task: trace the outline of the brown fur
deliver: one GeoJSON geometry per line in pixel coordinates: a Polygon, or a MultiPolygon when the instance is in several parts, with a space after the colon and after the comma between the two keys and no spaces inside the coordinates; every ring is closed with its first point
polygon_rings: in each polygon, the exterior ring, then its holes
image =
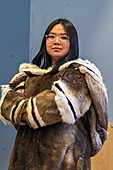
{"type": "MultiPolygon", "coordinates": [[[[22,98],[36,97],[36,104],[41,117],[44,122],[46,126],[39,128],[35,129],[28,127],[30,125],[18,126],[18,130],[9,166],[9,170],[46,170],[90,170],[91,168],[90,161],[90,157],[98,153],[107,137],[107,133],[106,132],[107,128],[108,110],[108,104],[106,90],[101,80],[97,82],[97,75],[92,77],[92,73],[84,68],[80,68],[79,64],[71,63],[66,69],[62,69],[60,72],[53,76],[46,74],[41,75],[27,76],[25,84],[25,91],[21,95],[22,98]],[[76,119],[75,123],[71,124],[66,123],[61,120],[61,116],[59,111],[58,106],[54,99],[56,94],[51,90],[53,83],[58,80],[62,80],[66,85],[70,91],[72,91],[74,96],[78,96],[78,100],[81,108],[81,117],[76,119]],[[87,99],[88,109],[85,105],[83,109],[84,98],[87,99]],[[83,110],[86,110],[85,114],[83,110]]],[[[5,110],[6,106],[9,102],[7,98],[8,95],[11,99],[11,91],[6,97],[7,103],[5,101],[2,105],[2,115],[6,114],[5,110]]],[[[16,100],[19,99],[19,93],[15,92],[18,96],[16,100]]]]}

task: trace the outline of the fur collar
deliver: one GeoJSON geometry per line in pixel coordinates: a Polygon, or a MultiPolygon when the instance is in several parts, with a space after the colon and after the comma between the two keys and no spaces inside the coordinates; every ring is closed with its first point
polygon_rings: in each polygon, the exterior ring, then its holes
{"type": "MultiPolygon", "coordinates": [[[[59,71],[64,70],[62,69],[68,68],[69,65],[73,63],[77,63],[81,65],[80,67],[84,67],[91,71],[95,73],[99,78],[100,79],[102,80],[102,78],[101,74],[99,70],[94,64],[87,60],[84,60],[79,58],[79,59],[71,61],[68,62],[59,67],[59,71]]],[[[30,72],[35,75],[42,75],[46,74],[52,70],[52,67],[50,67],[47,69],[42,69],[37,66],[33,64],[28,63],[25,63],[21,64],[19,68],[19,72],[30,72]]]]}
{"type": "Polygon", "coordinates": [[[28,63],[25,63],[21,64],[19,68],[19,72],[30,72],[35,75],[42,75],[46,74],[52,70],[52,67],[50,67],[47,69],[42,69],[37,66],[33,64],[28,63]]]}

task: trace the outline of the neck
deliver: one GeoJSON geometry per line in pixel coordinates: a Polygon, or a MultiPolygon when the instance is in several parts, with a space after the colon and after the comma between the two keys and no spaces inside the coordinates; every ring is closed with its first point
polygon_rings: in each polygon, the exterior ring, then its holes
{"type": "Polygon", "coordinates": [[[52,60],[52,66],[53,68],[56,62],[55,60],[52,60]]]}

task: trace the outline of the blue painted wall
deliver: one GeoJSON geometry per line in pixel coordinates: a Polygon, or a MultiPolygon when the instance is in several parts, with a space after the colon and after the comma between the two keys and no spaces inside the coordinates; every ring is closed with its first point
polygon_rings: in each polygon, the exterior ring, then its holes
{"type": "MultiPolygon", "coordinates": [[[[0,0],[0,85],[3,84],[7,84],[18,70],[19,64],[23,62],[28,62],[29,60],[29,32],[30,26],[29,28],[30,22],[30,0],[0,0]]],[[[0,170],[7,170],[8,168],[9,161],[16,133],[16,130],[12,127],[14,126],[5,126],[0,120],[0,170]]]]}
{"type": "Polygon", "coordinates": [[[113,118],[112,114],[113,110],[113,75],[112,77],[113,69],[113,34],[113,0],[70,0],[72,1],[66,0],[59,0],[55,1],[51,0],[31,0],[31,8],[30,31],[30,62],[32,59],[36,54],[40,47],[41,40],[45,31],[46,27],[55,19],[60,17],[69,19],[74,24],[78,31],[79,36],[80,52],[80,57],[84,59],[88,59],[96,64],[96,65],[100,70],[102,74],[104,82],[108,90],[109,98],[109,122],[113,122],[113,118]]]}

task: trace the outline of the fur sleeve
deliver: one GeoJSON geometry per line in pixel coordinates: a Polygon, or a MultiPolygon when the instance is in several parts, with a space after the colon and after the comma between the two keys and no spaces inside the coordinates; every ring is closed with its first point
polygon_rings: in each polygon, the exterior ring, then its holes
{"type": "MultiPolygon", "coordinates": [[[[88,91],[88,93],[92,102],[89,108],[88,115],[90,127],[90,133],[92,148],[91,152],[91,156],[93,156],[99,152],[104,142],[107,138],[107,134],[108,116],[108,99],[107,90],[103,82],[101,74],[99,70],[94,64],[87,60],[77,59],[77,60],[69,62],[60,67],[60,71],[64,69],[65,68],[69,69],[67,68],[79,69],[80,73],[84,76],[84,80],[85,80],[88,91]]],[[[75,110],[77,110],[76,107],[75,110]]],[[[79,85],[78,88],[79,90],[79,85]]],[[[77,114],[77,111],[76,112],[77,114]]]]}
{"type": "Polygon", "coordinates": [[[87,84],[88,90],[89,88],[89,93],[92,100],[92,105],[90,109],[91,113],[89,116],[90,129],[90,133],[92,145],[92,150],[91,155],[93,156],[99,152],[104,142],[107,138],[107,134],[108,116],[108,99],[107,90],[102,80],[102,77],[99,72],[97,68],[95,66],[96,70],[95,72],[94,66],[93,64],[93,69],[91,69],[92,64],[90,63],[89,62],[90,68],[90,70],[88,67],[84,66],[83,65],[79,67],[81,73],[85,75],[85,80],[87,84]]]}
{"type": "Polygon", "coordinates": [[[52,89],[56,94],[55,97],[55,101],[59,110],[61,115],[65,117],[65,113],[67,116],[67,118],[70,123],[74,123],[76,119],[76,118],[80,118],[82,116],[89,110],[91,103],[91,99],[88,93],[88,91],[86,83],[84,77],[79,71],[80,70],[73,68],[75,69],[70,68],[63,71],[60,79],[59,80],[54,82],[52,89]],[[70,116],[71,118],[71,119],[69,118],[70,116]]]}
{"type": "Polygon", "coordinates": [[[26,74],[23,72],[16,74],[8,85],[3,85],[2,88],[2,93],[0,103],[0,118],[3,122],[3,123],[7,125],[13,123],[11,122],[18,124],[24,124],[21,121],[21,113],[22,109],[26,102],[24,94],[24,86],[26,78],[26,74]]]}
{"type": "Polygon", "coordinates": [[[98,119],[98,121],[100,125],[101,126],[106,129],[107,129],[108,117],[108,99],[107,90],[102,80],[102,77],[99,76],[94,72],[83,66],[80,67],[80,72],[84,74],[85,74],[85,78],[89,91],[90,95],[94,105],[95,109],[97,113],[98,119]]]}
{"type": "Polygon", "coordinates": [[[81,74],[84,75],[85,80],[88,90],[88,92],[92,101],[93,101],[94,107],[96,111],[98,119],[98,122],[100,126],[106,129],[107,129],[108,119],[108,99],[107,90],[103,82],[101,74],[99,70],[94,64],[87,60],[77,59],[77,60],[69,62],[65,64],[60,67],[60,70],[71,67],[71,66],[76,69],[78,68],[81,74]],[[78,67],[76,67],[76,64],[78,64],[78,67]]]}
{"type": "Polygon", "coordinates": [[[38,128],[45,126],[54,124],[62,121],[62,119],[57,108],[54,98],[55,98],[55,93],[53,91],[49,90],[45,90],[34,97],[30,97],[27,105],[27,121],[30,127],[35,129],[38,128]]]}
{"type": "Polygon", "coordinates": [[[35,129],[36,128],[54,124],[58,122],[64,122],[70,124],[71,124],[75,123],[76,119],[81,117],[82,116],[87,112],[90,107],[91,103],[91,99],[88,93],[87,87],[84,78],[85,77],[80,74],[79,70],[73,69],[62,70],[59,80],[53,82],[53,84],[51,90],[45,90],[37,95],[33,97],[30,97],[27,106],[27,121],[30,126],[35,129]]]}

